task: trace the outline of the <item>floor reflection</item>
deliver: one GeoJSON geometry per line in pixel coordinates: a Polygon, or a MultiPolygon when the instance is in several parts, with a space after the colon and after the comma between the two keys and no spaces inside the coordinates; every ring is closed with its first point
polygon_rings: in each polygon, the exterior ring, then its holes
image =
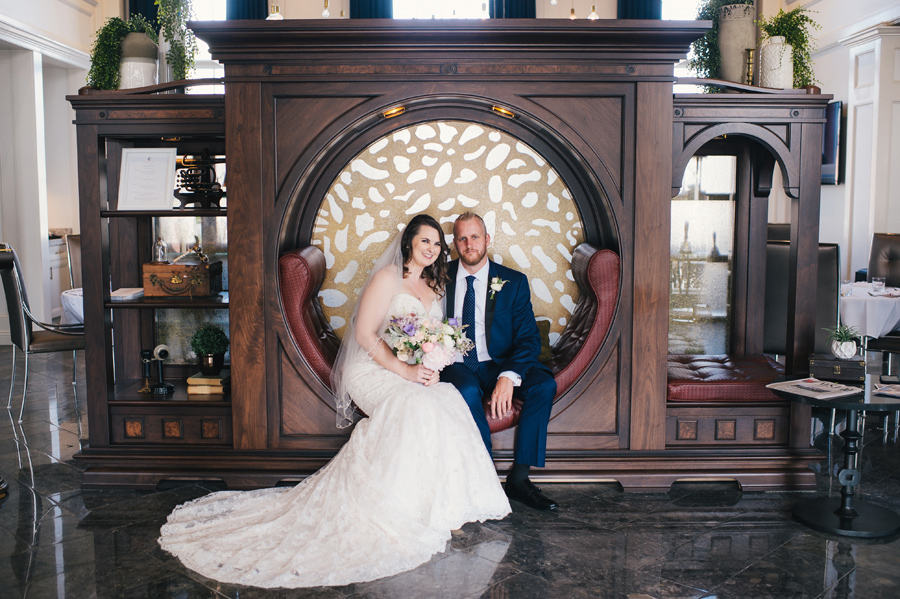
{"type": "MultiPolygon", "coordinates": [[[[900,586],[900,539],[863,541],[812,532],[791,519],[793,502],[809,493],[744,493],[733,483],[679,483],[667,493],[623,494],[616,484],[544,484],[563,507],[556,513],[539,513],[514,504],[514,513],[502,521],[468,524],[454,533],[447,550],[416,570],[378,581],[339,588],[273,591],[221,584],[190,572],[156,545],[159,528],[174,506],[217,489],[204,483],[163,485],[154,492],[80,489],[82,466],[71,459],[79,446],[79,421],[70,384],[71,361],[56,355],[33,358],[41,363],[29,380],[29,403],[22,426],[9,413],[0,416],[0,475],[9,484],[6,501],[0,496],[0,597],[46,598],[193,597],[294,597],[351,598],[482,597],[490,599],[610,597],[623,598],[771,598],[894,599],[900,586]]],[[[900,453],[893,423],[870,417],[864,437],[862,498],[900,511],[900,453]]],[[[815,446],[839,465],[841,441],[829,443],[830,413],[817,420],[815,446]]],[[[815,465],[820,494],[829,494],[828,460],[815,465]]],[[[0,348],[0,380],[9,385],[9,348],[0,348]]]]}

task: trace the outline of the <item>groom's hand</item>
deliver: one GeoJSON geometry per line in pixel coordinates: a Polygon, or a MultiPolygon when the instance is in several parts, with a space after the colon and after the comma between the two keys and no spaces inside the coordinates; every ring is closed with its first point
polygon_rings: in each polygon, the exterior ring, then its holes
{"type": "Polygon", "coordinates": [[[492,418],[498,418],[506,414],[512,407],[513,392],[514,386],[512,380],[505,376],[500,376],[491,395],[491,412],[492,418]]]}

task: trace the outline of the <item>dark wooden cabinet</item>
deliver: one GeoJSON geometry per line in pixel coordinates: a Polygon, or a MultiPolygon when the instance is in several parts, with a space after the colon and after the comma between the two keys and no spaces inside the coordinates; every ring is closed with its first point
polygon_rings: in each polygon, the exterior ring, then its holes
{"type": "MultiPolygon", "coordinates": [[[[89,463],[83,484],[147,487],[169,477],[221,479],[235,489],[299,479],[320,467],[344,444],[348,431],[336,429],[328,385],[315,374],[293,340],[280,303],[278,259],[284,252],[310,244],[316,214],[335,175],[369,144],[401,127],[446,118],[497,127],[539,151],[566,182],[584,222],[585,241],[615,251],[621,257],[620,294],[608,337],[583,376],[554,404],[544,476],[556,480],[618,479],[627,489],[662,489],[678,478],[731,476],[750,488],[811,488],[808,415],[785,406],[732,415],[734,421],[780,419],[771,440],[758,446],[736,442],[667,446],[667,432],[676,417],[696,419],[692,412],[667,413],[666,390],[670,201],[688,158],[721,135],[744,135],[754,140],[747,152],[747,191],[762,195],[775,162],[788,172],[785,184],[796,205],[795,286],[816,279],[808,264],[818,224],[818,144],[827,96],[741,94],[673,96],[673,65],[705,29],[704,23],[512,20],[481,22],[341,21],[195,23],[193,28],[225,66],[226,98],[208,96],[100,94],[71,97],[77,116],[86,306],[90,445],[78,455],[89,463]],[[147,214],[122,214],[115,210],[118,148],[145,144],[194,148],[211,144],[227,157],[229,295],[232,379],[231,401],[204,405],[183,401],[149,402],[132,399],[137,374],[136,350],[152,341],[154,299],[111,306],[107,287],[139,286],[140,268],[151,248],[147,214]],[[145,439],[126,437],[142,420],[145,439]],[[179,421],[185,434],[170,438],[179,421]]],[[[808,297],[793,294],[792,365],[811,342],[808,297]]],[[[765,244],[755,237],[761,212],[740,216],[746,242],[739,248],[745,266],[765,244]]],[[[742,351],[753,351],[759,311],[746,298],[739,313],[742,351]]],[[[501,472],[510,466],[513,430],[497,435],[495,460],[501,472]]],[[[760,273],[749,267],[740,273],[742,293],[748,297],[760,273]]],[[[175,300],[170,307],[191,308],[175,300]]]]}

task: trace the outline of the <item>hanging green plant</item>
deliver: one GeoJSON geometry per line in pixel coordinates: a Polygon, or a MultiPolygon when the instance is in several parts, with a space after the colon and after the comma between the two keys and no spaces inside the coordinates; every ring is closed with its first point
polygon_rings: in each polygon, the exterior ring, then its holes
{"type": "Polygon", "coordinates": [[[785,13],[781,8],[775,16],[759,19],[757,23],[762,33],[762,40],[766,40],[772,37],[781,36],[785,38],[785,43],[792,46],[793,76],[793,87],[800,88],[813,85],[819,81],[814,76],[812,52],[816,50],[816,44],[810,33],[809,29],[820,30],[821,26],[807,15],[812,12],[803,7],[799,7],[785,13]]]}
{"type": "Polygon", "coordinates": [[[104,90],[115,90],[119,88],[120,82],[120,65],[122,57],[121,41],[131,32],[139,32],[146,33],[156,44],[157,40],[157,34],[154,28],[143,16],[138,14],[126,21],[118,17],[110,17],[97,32],[91,52],[91,66],[88,74],[87,83],[89,87],[104,90]]]}
{"type": "MultiPolygon", "coordinates": [[[[689,68],[700,78],[718,78],[721,61],[718,38],[719,30],[719,8],[729,5],[746,4],[753,5],[753,0],[702,0],[698,6],[697,20],[712,20],[712,27],[700,38],[691,44],[691,51],[688,61],[689,68]]],[[[710,92],[719,92],[719,88],[706,88],[710,92]]]]}
{"type": "Polygon", "coordinates": [[[158,10],[158,19],[162,38],[169,43],[169,49],[166,55],[166,62],[172,70],[173,80],[180,80],[187,79],[193,69],[198,48],[193,31],[188,28],[186,23],[193,18],[191,0],[154,0],[158,10]]]}

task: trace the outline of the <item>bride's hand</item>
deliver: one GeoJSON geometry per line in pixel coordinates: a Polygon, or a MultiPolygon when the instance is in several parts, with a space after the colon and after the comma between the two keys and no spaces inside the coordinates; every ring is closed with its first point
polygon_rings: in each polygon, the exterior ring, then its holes
{"type": "Polygon", "coordinates": [[[407,379],[413,382],[420,383],[427,386],[431,385],[439,381],[439,375],[438,371],[432,370],[427,368],[421,364],[409,365],[407,379]]]}

